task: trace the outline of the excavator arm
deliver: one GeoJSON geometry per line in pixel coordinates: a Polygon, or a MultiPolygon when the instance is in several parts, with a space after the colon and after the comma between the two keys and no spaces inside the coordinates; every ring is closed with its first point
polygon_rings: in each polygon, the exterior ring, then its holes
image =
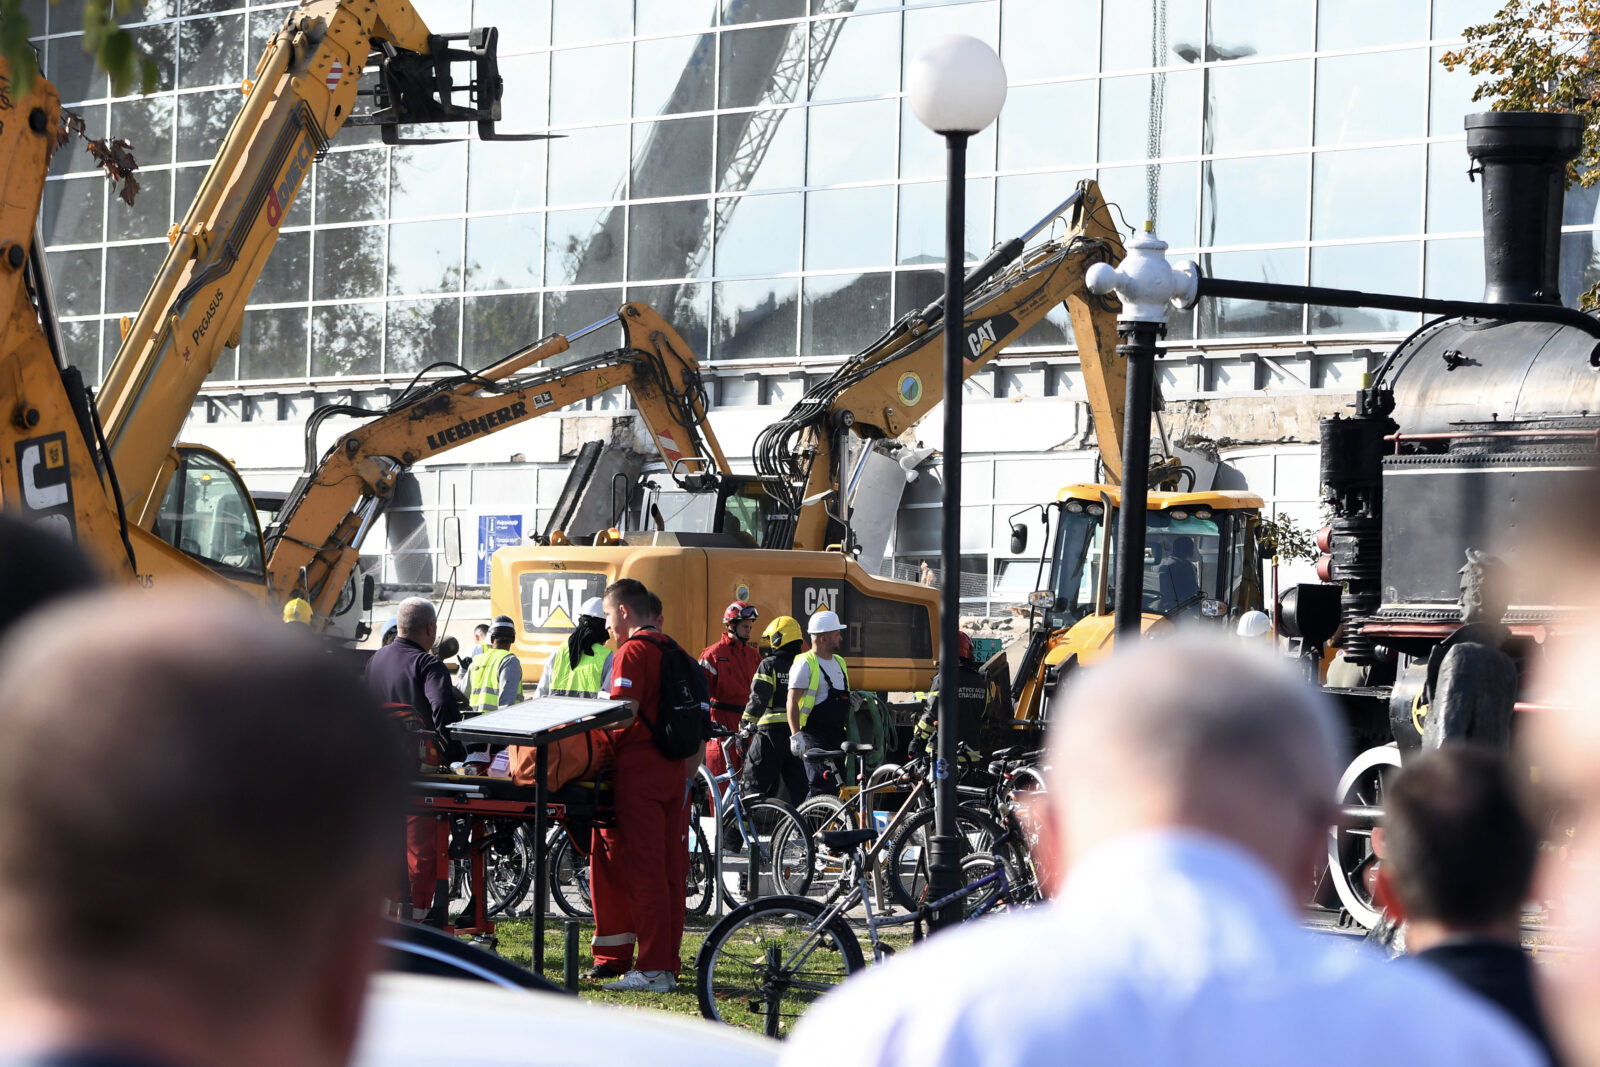
{"type": "MultiPolygon", "coordinates": [[[[1063,301],[1071,318],[1102,456],[1109,476],[1118,480],[1126,371],[1115,356],[1117,305],[1087,291],[1083,276],[1093,262],[1120,262],[1124,247],[1096,182],[1084,179],[1071,197],[1022,237],[1006,242],[966,277],[962,323],[965,378],[973,375],[1063,301]],[[1029,249],[1025,242],[1066,211],[1070,212],[1066,235],[1029,249]]],[[[756,467],[796,519],[791,543],[768,546],[824,551],[830,543],[830,516],[822,502],[842,485],[840,435],[848,431],[867,438],[897,437],[943,400],[943,337],[946,324],[942,299],[900,320],[884,337],[811,389],[785,418],[763,430],[755,445],[756,467]]]]}
{"type": "Polygon", "coordinates": [[[304,0],[269,41],[252,80],[244,82],[245,104],[231,125],[187,215],[169,234],[171,247],[104,381],[99,398],[111,461],[122,482],[133,523],[151,529],[172,469],[171,450],[197,393],[225,347],[237,347],[246,301],[276,242],[280,226],[313,163],[321,159],[332,137],[346,122],[383,125],[387,142],[400,122],[477,120],[481,134],[492,136],[502,87],[495,66],[496,30],[449,37],[433,36],[407,0],[304,0]],[[378,105],[372,114],[357,114],[358,82],[376,48],[379,88],[358,92],[378,105]],[[458,88],[449,77],[450,62],[475,60],[476,77],[458,88]],[[469,106],[450,103],[454,93],[470,94],[469,106]],[[471,37],[467,51],[448,47],[463,37],[471,37]],[[433,80],[418,76],[423,68],[435,71],[433,80]]]}
{"type": "Polygon", "coordinates": [[[307,426],[308,470],[285,501],[278,523],[267,533],[269,598],[274,605],[305,595],[318,621],[327,618],[358,559],[360,544],[392,498],[398,475],[417,463],[477,438],[619,387],[628,387],[651,436],[669,467],[689,473],[727,472],[725,456],[705,420],[707,402],[696,359],[681,337],[652,308],[626,303],[616,315],[569,336],[553,335],[477,373],[465,372],[413,386],[384,412],[339,406],[317,409],[307,426]],[[615,322],[623,326],[623,346],[554,370],[541,371],[535,365],[567,351],[573,341],[615,322]],[[330,416],[342,414],[373,420],[343,435],[314,465],[316,428],[330,416]]]}

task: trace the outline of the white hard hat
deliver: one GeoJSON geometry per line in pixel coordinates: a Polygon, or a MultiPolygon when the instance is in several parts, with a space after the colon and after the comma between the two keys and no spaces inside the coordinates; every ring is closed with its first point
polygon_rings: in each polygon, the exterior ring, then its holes
{"type": "Polygon", "coordinates": [[[1252,610],[1244,613],[1239,620],[1236,631],[1239,636],[1245,638],[1256,638],[1267,634],[1271,628],[1271,621],[1268,615],[1261,611],[1252,610]]]}
{"type": "Polygon", "coordinates": [[[847,629],[834,611],[823,609],[815,612],[810,618],[808,625],[808,632],[813,635],[840,631],[847,629]]]}
{"type": "Polygon", "coordinates": [[[579,616],[587,616],[599,619],[605,619],[602,597],[593,597],[584,603],[579,612],[579,616]]]}

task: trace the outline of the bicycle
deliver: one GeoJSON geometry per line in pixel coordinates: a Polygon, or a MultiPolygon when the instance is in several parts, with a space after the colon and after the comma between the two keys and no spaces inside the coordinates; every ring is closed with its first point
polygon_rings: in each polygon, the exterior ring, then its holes
{"type": "Polygon", "coordinates": [[[788,894],[752,900],[728,913],[708,934],[696,958],[696,986],[701,1014],[711,1020],[735,1025],[759,1019],[767,1037],[782,1037],[811,1004],[865,965],[861,943],[846,915],[859,905],[865,909],[865,926],[874,961],[886,959],[894,950],[880,939],[881,930],[912,924],[916,940],[934,911],[962,902],[964,921],[970,921],[1012,903],[1010,881],[1004,864],[996,864],[991,856],[976,853],[962,862],[963,887],[898,919],[876,915],[865,887],[875,829],[825,831],[821,836],[822,847],[848,860],[848,872],[822,901],[788,894]]]}
{"type": "MultiPolygon", "coordinates": [[[[724,902],[731,908],[770,893],[806,893],[810,885],[815,857],[814,846],[796,809],[778,798],[747,796],[731,769],[717,776],[702,768],[699,788],[695,793],[695,822],[701,825],[702,837],[715,832],[719,881],[724,902]],[[712,794],[724,798],[718,824],[713,818],[712,794]]],[[[716,726],[712,741],[723,746],[726,767],[743,764],[746,743],[740,735],[716,726]]]]}
{"type": "MultiPolygon", "coordinates": [[[[576,845],[566,827],[558,825],[551,830],[547,840],[547,883],[551,899],[561,912],[572,918],[589,919],[593,917],[589,877],[589,849],[576,845]]],[[[708,842],[698,826],[691,820],[689,835],[690,864],[685,886],[686,912],[702,916],[708,912],[712,903],[715,861],[708,842]]]]}

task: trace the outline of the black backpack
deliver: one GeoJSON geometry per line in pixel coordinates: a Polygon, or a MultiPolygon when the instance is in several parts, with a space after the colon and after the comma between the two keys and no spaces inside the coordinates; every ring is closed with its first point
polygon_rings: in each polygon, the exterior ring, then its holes
{"type": "MultiPolygon", "coordinates": [[[[663,635],[658,645],[661,650],[659,700],[655,722],[641,714],[649,728],[658,751],[668,759],[681,760],[696,754],[709,737],[710,709],[709,687],[703,670],[696,661],[670,638],[663,635]]],[[[643,635],[634,635],[626,641],[647,640],[643,635]]]]}

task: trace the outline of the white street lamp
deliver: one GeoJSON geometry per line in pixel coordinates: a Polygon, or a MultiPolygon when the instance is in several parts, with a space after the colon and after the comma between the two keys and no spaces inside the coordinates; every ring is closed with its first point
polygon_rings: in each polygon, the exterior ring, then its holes
{"type": "MultiPolygon", "coordinates": [[[[950,897],[959,887],[956,781],[950,774],[956,762],[960,689],[958,661],[962,426],[965,330],[963,281],[966,147],[969,137],[994,122],[1006,97],[1006,75],[1000,59],[987,44],[968,35],[950,35],[937,40],[912,62],[907,78],[908,95],[919,121],[946,139],[948,154],[944,320],[944,416],[939,708],[935,766],[935,833],[930,845],[929,894],[931,903],[950,897]]],[[[959,921],[963,911],[959,901],[933,911],[930,925],[936,930],[959,921]]]]}

